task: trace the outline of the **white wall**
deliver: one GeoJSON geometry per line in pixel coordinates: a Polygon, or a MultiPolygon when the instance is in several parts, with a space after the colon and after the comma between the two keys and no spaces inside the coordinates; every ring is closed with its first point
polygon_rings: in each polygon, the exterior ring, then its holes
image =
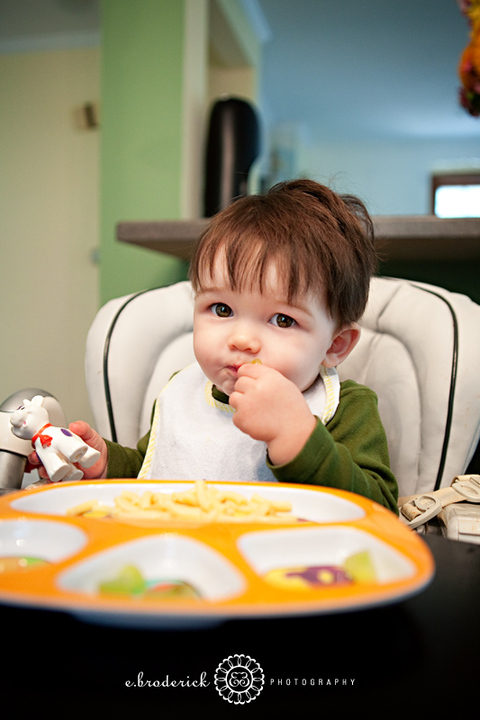
{"type": "Polygon", "coordinates": [[[91,255],[98,242],[98,130],[81,129],[77,124],[76,113],[83,103],[99,100],[99,48],[0,55],[0,264],[2,271],[0,286],[0,332],[2,353],[0,379],[0,403],[12,393],[26,387],[39,387],[55,395],[60,401],[69,421],[80,418],[92,421],[84,381],[84,355],[86,334],[98,307],[98,272],[91,255]]]}

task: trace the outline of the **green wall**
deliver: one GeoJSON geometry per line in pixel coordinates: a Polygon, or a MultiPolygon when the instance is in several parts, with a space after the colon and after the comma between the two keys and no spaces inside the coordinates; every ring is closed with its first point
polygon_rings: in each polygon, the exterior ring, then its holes
{"type": "Polygon", "coordinates": [[[184,278],[186,273],[185,264],[175,258],[140,248],[129,247],[116,240],[116,224],[123,220],[178,219],[180,215],[180,183],[182,135],[183,49],[185,0],[102,0],[102,59],[101,82],[102,88],[100,174],[100,300],[102,304],[111,298],[146,288],[168,284],[184,278]]]}

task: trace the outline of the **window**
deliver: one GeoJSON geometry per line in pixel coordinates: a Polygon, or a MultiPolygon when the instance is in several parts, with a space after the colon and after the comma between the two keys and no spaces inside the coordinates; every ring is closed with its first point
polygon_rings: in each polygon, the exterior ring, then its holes
{"type": "Polygon", "coordinates": [[[442,174],[432,176],[431,213],[441,218],[466,217],[480,217],[480,173],[461,173],[457,174],[442,174]]]}

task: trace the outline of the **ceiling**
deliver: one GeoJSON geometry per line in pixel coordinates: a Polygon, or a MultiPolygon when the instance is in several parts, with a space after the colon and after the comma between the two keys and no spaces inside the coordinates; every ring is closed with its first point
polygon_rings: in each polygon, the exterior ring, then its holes
{"type": "MultiPolygon", "coordinates": [[[[326,0],[244,0],[246,6],[257,10],[267,30],[262,71],[262,104],[267,121],[297,127],[313,142],[343,141],[374,138],[443,138],[448,139],[471,138],[473,154],[480,154],[480,119],[471,118],[458,104],[458,82],[456,70],[460,54],[468,42],[468,26],[455,0],[326,0]]],[[[0,0],[0,44],[17,42],[23,37],[62,34],[74,40],[77,35],[94,35],[99,29],[99,0],[0,0]]]]}

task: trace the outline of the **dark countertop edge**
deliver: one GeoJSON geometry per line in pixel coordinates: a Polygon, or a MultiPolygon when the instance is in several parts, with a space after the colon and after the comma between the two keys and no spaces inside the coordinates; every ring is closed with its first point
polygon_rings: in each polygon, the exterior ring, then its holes
{"type": "MultiPolygon", "coordinates": [[[[384,259],[403,260],[480,259],[480,218],[454,218],[444,219],[433,216],[377,216],[373,218],[378,248],[384,259]]],[[[173,255],[185,260],[189,258],[194,244],[209,222],[209,218],[187,220],[129,221],[119,222],[117,226],[117,239],[122,242],[156,251],[173,255]]]]}

